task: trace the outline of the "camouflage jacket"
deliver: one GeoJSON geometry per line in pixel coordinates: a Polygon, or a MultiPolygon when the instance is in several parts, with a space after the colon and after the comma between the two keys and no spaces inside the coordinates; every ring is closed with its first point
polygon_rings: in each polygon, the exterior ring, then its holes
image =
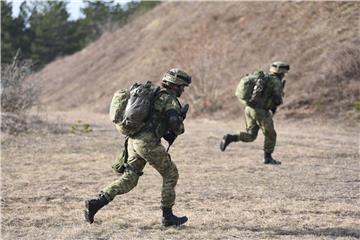
{"type": "Polygon", "coordinates": [[[174,133],[177,135],[184,133],[184,126],[182,122],[183,120],[181,116],[181,106],[176,96],[176,93],[170,90],[162,87],[154,103],[152,115],[150,116],[150,120],[149,129],[154,132],[155,136],[160,139],[165,134],[168,129],[168,120],[167,111],[171,110],[175,110],[179,115],[181,119],[181,125],[177,132],[174,133]]]}

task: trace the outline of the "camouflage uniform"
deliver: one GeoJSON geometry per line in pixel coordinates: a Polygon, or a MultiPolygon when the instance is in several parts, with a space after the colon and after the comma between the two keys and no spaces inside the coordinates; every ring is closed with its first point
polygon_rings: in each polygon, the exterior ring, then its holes
{"type": "MultiPolygon", "coordinates": [[[[175,188],[179,176],[177,168],[174,162],[172,162],[170,157],[161,143],[161,138],[165,133],[168,128],[167,121],[165,113],[171,109],[176,111],[180,114],[180,109],[181,107],[174,93],[170,90],[162,89],[159,96],[153,105],[155,110],[150,124],[145,130],[136,135],[129,138],[128,145],[128,164],[131,168],[127,168],[121,178],[117,180],[105,188],[102,192],[109,201],[113,200],[115,196],[126,193],[133,189],[137,184],[139,177],[147,162],[158,171],[163,178],[163,182],[161,198],[161,207],[173,207],[175,200],[175,188]]],[[[182,122],[181,126],[175,134],[180,136],[184,131],[184,127],[182,122]]]]}
{"type": "Polygon", "coordinates": [[[263,97],[263,102],[256,106],[252,106],[246,105],[245,110],[246,132],[240,132],[237,136],[236,141],[251,142],[255,140],[257,136],[259,129],[261,129],[265,137],[264,144],[264,151],[268,153],[273,153],[276,142],[276,133],[273,122],[272,118],[272,114],[270,114],[270,110],[277,106],[273,103],[273,96],[283,96],[282,84],[281,80],[277,76],[270,74],[267,79],[263,97]]]}
{"type": "Polygon", "coordinates": [[[174,141],[176,137],[184,132],[183,120],[185,119],[188,105],[183,109],[176,97],[180,97],[185,87],[190,85],[191,81],[191,76],[178,69],[172,69],[164,74],[162,85],[163,87],[157,94],[153,103],[153,107],[149,115],[149,119],[144,127],[138,132],[128,137],[127,144],[127,160],[124,171],[120,178],[109,185],[102,190],[97,198],[90,199],[85,202],[85,218],[89,223],[93,223],[94,217],[98,210],[105,206],[117,196],[129,192],[136,186],[147,162],[158,171],[163,179],[161,198],[161,208],[163,212],[163,217],[162,222],[164,226],[180,225],[188,221],[187,217],[178,217],[173,214],[172,207],[175,202],[175,189],[179,176],[177,168],[174,162],[172,162],[170,156],[161,143],[161,137],[170,143],[174,141]]]}
{"type": "MultiPolygon", "coordinates": [[[[284,75],[289,69],[289,65],[281,62],[274,62],[270,68],[270,73],[265,75],[266,80],[261,92],[261,97],[252,102],[240,100],[245,106],[245,110],[246,132],[241,132],[238,134],[226,134],[220,144],[220,148],[223,152],[231,142],[243,141],[244,142],[253,142],[257,137],[259,129],[261,129],[265,137],[264,144],[264,163],[279,164],[282,162],[272,159],[271,154],[273,153],[276,143],[277,136],[272,118],[275,113],[276,109],[282,102],[284,82],[281,81],[284,75]]],[[[255,86],[254,91],[257,90],[255,86]]]]}

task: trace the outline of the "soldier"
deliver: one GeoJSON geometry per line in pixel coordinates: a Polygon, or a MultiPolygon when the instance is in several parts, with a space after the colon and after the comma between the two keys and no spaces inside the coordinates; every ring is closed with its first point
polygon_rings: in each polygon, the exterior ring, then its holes
{"type": "Polygon", "coordinates": [[[155,99],[152,112],[147,126],[134,136],[129,137],[128,142],[128,161],[124,173],[120,178],[109,185],[102,190],[97,198],[92,199],[85,201],[85,218],[91,224],[94,220],[94,216],[98,210],[105,206],[117,196],[129,192],[136,186],[147,162],[158,171],[163,178],[163,182],[161,196],[162,222],[164,226],[178,226],[184,224],[188,219],[186,216],[182,217],[178,217],[173,214],[172,209],[175,202],[175,188],[179,176],[177,168],[167,151],[161,143],[161,137],[171,143],[174,141],[176,137],[184,132],[184,128],[183,121],[186,116],[177,98],[181,96],[185,87],[190,85],[191,81],[191,76],[184,72],[178,69],[170,69],[164,76],[162,80],[162,86],[160,91],[155,99]]]}
{"type": "Polygon", "coordinates": [[[269,74],[262,73],[264,81],[257,81],[264,84],[262,86],[256,83],[251,98],[247,101],[242,101],[245,105],[246,132],[240,132],[240,134],[226,134],[221,141],[220,146],[221,151],[225,151],[226,147],[232,142],[236,142],[240,141],[247,142],[253,142],[256,138],[260,127],[265,137],[264,144],[264,164],[281,164],[281,162],[272,158],[272,154],[276,143],[276,133],[273,122],[272,117],[275,113],[278,106],[282,104],[283,88],[286,80],[282,80],[290,68],[288,64],[281,62],[275,62],[271,65],[269,74]]]}

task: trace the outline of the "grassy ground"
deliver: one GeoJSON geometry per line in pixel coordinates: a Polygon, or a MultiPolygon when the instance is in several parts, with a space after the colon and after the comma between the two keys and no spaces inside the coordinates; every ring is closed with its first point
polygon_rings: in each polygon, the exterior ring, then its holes
{"type": "Polygon", "coordinates": [[[83,221],[83,201],[96,193],[117,177],[110,167],[122,144],[123,139],[105,119],[98,118],[90,123],[94,131],[90,133],[33,134],[10,138],[3,136],[2,142],[1,211],[2,239],[336,239],[360,239],[360,192],[359,132],[354,129],[324,123],[298,122],[276,122],[278,133],[278,144],[274,156],[284,163],[280,166],[267,166],[262,164],[262,135],[253,143],[237,143],[229,146],[225,153],[220,152],[218,145],[223,134],[243,127],[242,121],[222,123],[204,120],[186,120],[187,131],[174,145],[170,151],[180,173],[177,189],[177,203],[174,208],[175,213],[187,215],[190,222],[179,228],[165,228],[161,226],[161,213],[159,207],[161,183],[161,176],[150,166],[146,167],[137,187],[130,193],[118,197],[97,214],[94,224],[90,225],[83,221]]]}

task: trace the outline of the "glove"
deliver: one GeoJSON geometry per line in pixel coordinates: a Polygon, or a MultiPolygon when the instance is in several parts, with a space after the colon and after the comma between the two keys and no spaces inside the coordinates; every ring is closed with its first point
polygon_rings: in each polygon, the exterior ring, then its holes
{"type": "Polygon", "coordinates": [[[171,131],[167,131],[163,137],[170,145],[174,142],[177,136],[176,135],[176,134],[171,131]]]}
{"type": "Polygon", "coordinates": [[[276,113],[277,107],[272,107],[274,108],[270,109],[273,115],[276,113]]]}
{"type": "Polygon", "coordinates": [[[275,105],[278,106],[282,104],[283,103],[282,98],[281,96],[275,95],[274,95],[272,100],[275,105]]]}

